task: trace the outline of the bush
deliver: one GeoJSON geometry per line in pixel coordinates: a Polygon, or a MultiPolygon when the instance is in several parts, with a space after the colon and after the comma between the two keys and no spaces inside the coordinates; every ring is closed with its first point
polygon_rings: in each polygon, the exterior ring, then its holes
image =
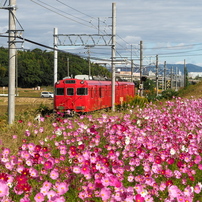
{"type": "Polygon", "coordinates": [[[163,99],[170,100],[174,97],[178,97],[179,94],[178,91],[177,91],[170,89],[169,90],[163,91],[161,96],[158,98],[163,99]]]}
{"type": "Polygon", "coordinates": [[[118,110],[119,108],[123,109],[126,109],[132,107],[138,106],[142,108],[143,107],[144,107],[147,102],[148,104],[148,99],[144,97],[137,96],[133,97],[128,97],[126,101],[124,102],[123,102],[122,106],[116,106],[118,110]]]}

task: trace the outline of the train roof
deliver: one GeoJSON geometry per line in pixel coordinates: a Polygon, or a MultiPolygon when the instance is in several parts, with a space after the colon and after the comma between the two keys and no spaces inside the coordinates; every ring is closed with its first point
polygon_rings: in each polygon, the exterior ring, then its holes
{"type": "MultiPolygon", "coordinates": [[[[65,82],[63,83],[71,83],[71,84],[75,83],[79,83],[83,84],[81,83],[88,85],[111,85],[111,80],[88,80],[82,79],[68,78],[65,78],[59,82],[64,81],[61,83],[65,82]],[[73,82],[74,81],[76,82],[73,82]]],[[[121,81],[117,81],[116,80],[115,85],[134,85],[134,83],[133,82],[121,81]]]]}

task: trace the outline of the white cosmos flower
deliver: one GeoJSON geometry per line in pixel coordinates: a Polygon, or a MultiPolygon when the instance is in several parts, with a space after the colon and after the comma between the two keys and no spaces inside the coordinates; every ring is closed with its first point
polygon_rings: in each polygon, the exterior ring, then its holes
{"type": "Polygon", "coordinates": [[[143,189],[141,193],[140,193],[142,197],[144,197],[148,194],[147,190],[143,189]]]}
{"type": "Polygon", "coordinates": [[[130,137],[128,136],[126,136],[125,141],[126,146],[127,145],[130,144],[130,137]]]}
{"type": "Polygon", "coordinates": [[[81,140],[80,142],[79,140],[78,145],[82,145],[83,144],[81,140]]]}
{"type": "Polygon", "coordinates": [[[54,133],[58,136],[62,135],[62,131],[60,130],[58,130],[54,133]]]}
{"type": "Polygon", "coordinates": [[[170,154],[173,155],[177,152],[172,148],[170,150],[170,154]]]}
{"type": "Polygon", "coordinates": [[[183,145],[182,144],[181,150],[187,152],[188,152],[188,148],[187,148],[183,145]]]}
{"type": "Polygon", "coordinates": [[[137,120],[137,125],[140,126],[141,126],[141,120],[137,120]]]}

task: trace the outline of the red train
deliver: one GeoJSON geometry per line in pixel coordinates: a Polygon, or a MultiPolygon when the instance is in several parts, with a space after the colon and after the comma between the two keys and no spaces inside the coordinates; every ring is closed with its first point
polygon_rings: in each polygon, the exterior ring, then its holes
{"type": "MultiPolygon", "coordinates": [[[[56,111],[76,113],[83,113],[97,110],[112,107],[112,100],[111,96],[112,92],[112,88],[111,81],[92,80],[80,79],[76,79],[76,76],[75,79],[71,78],[65,78],[55,83],[54,107],[56,111]]],[[[117,81],[115,84],[115,104],[121,104],[121,102],[126,101],[127,97],[135,95],[135,88],[134,83],[130,82],[117,81]]]]}

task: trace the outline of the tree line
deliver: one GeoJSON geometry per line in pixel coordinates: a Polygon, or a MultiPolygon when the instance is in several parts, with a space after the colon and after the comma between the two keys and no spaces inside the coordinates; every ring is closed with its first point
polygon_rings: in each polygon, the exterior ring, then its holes
{"type": "MultiPolygon", "coordinates": [[[[32,50],[18,50],[16,60],[16,73],[17,83],[18,87],[26,88],[30,87],[43,86],[49,86],[53,85],[54,79],[54,52],[52,51],[42,50],[37,48],[32,50]]],[[[74,77],[76,75],[85,74],[89,75],[89,64],[88,60],[72,54],[63,52],[58,52],[58,80],[59,80],[67,76],[67,60],[69,60],[69,75],[74,77]]],[[[0,86],[8,86],[8,69],[9,63],[8,52],[8,48],[0,47],[0,86]]],[[[96,63],[91,63],[91,74],[95,76],[105,76],[110,77],[110,72],[106,68],[96,63]]]]}

